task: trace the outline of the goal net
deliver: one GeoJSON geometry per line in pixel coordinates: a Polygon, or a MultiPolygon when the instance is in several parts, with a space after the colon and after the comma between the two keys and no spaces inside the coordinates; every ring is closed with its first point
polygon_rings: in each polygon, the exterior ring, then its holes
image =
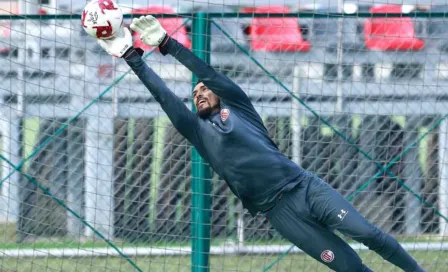
{"type": "MultiPolygon", "coordinates": [[[[329,270],[280,236],[263,216],[251,217],[225,183],[194,150],[187,140],[178,133],[155,100],[123,60],[111,57],[82,29],[80,17],[85,1],[7,1],[0,5],[0,208],[0,271],[325,271],[329,270]]],[[[273,1],[168,1],[117,1],[125,14],[124,24],[128,27],[133,17],[154,13],[168,32],[180,42],[238,84],[247,93],[280,151],[304,168],[317,174],[341,193],[371,222],[398,239],[427,271],[443,271],[447,264],[448,172],[445,164],[448,136],[448,24],[445,13],[448,7],[435,3],[422,6],[398,0],[394,4],[334,1],[282,1],[275,5],[273,1]]],[[[194,75],[174,59],[144,45],[134,32],[134,46],[145,49],[144,60],[190,108],[194,75]]],[[[394,267],[360,244],[344,237],[360,255],[366,265],[375,271],[395,271],[394,267]]]]}

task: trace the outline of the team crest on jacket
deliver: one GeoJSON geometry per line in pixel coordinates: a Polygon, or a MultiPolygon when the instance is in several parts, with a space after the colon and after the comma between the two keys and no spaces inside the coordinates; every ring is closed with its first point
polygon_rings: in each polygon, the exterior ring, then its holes
{"type": "Polygon", "coordinates": [[[222,121],[226,121],[228,118],[230,114],[230,110],[228,109],[222,109],[220,113],[221,119],[222,121]]]}

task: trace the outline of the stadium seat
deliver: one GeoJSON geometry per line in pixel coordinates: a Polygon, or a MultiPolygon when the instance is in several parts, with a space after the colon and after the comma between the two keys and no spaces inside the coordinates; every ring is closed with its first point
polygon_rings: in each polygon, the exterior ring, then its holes
{"type": "Polygon", "coordinates": [[[98,78],[103,79],[107,78],[111,78],[113,74],[114,66],[111,64],[102,64],[98,66],[97,75],[98,78]]]}
{"type": "MultiPolygon", "coordinates": [[[[251,41],[251,46],[254,51],[268,51],[272,52],[279,51],[284,51],[288,52],[295,51],[300,51],[304,52],[309,51],[311,47],[310,42],[303,39],[300,27],[296,18],[253,18],[249,29],[249,33],[251,41]]],[[[254,9],[248,8],[240,10],[241,12],[268,13],[288,13],[290,12],[289,8],[282,6],[261,6],[254,9]]]]}
{"type": "Polygon", "coordinates": [[[242,13],[253,13],[257,12],[257,8],[255,7],[241,7],[243,8],[239,9],[239,12],[242,13]]]}
{"type": "MultiPolygon", "coordinates": [[[[180,43],[191,50],[191,42],[188,36],[187,32],[186,27],[180,27],[183,23],[183,18],[159,18],[158,20],[167,32],[180,43]]],[[[137,8],[132,10],[132,14],[140,14],[144,15],[151,14],[171,14],[176,12],[171,7],[161,6],[149,6],[151,7],[137,8]]],[[[135,32],[133,33],[134,39],[134,46],[141,48],[145,50],[150,50],[151,48],[143,43],[140,39],[140,35],[135,32]]]]}
{"type": "MultiPolygon", "coordinates": [[[[399,18],[374,18],[366,20],[364,27],[365,41],[366,46],[369,50],[388,51],[416,51],[424,48],[424,41],[415,37],[415,28],[411,18],[405,17],[399,18]]],[[[401,13],[402,9],[400,5],[383,5],[370,8],[370,12],[375,13],[401,13]]]]}

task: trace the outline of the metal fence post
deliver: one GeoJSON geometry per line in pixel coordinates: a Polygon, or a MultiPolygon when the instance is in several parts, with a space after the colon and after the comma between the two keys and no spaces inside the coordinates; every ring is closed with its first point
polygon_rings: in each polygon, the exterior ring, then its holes
{"type": "MultiPolygon", "coordinates": [[[[114,209],[113,176],[113,136],[113,120],[110,116],[112,109],[112,104],[99,103],[90,109],[89,116],[86,120],[85,161],[84,167],[85,171],[85,220],[107,239],[113,239],[114,235],[114,224],[113,213],[114,209]]],[[[88,237],[93,237],[94,233],[92,229],[86,227],[84,235],[88,237]]]]}
{"type": "MultiPolygon", "coordinates": [[[[192,194],[192,204],[191,211],[192,217],[191,232],[192,252],[191,256],[192,266],[191,270],[194,272],[200,272],[209,271],[210,236],[211,210],[211,174],[209,168],[200,156],[195,148],[192,152],[191,184],[192,194]]],[[[193,19],[192,26],[192,47],[193,53],[203,60],[209,63],[210,59],[210,22],[205,13],[196,13],[193,19]]],[[[193,89],[198,78],[193,74],[192,83],[193,89]]],[[[195,110],[194,103],[191,107],[195,110]]]]}

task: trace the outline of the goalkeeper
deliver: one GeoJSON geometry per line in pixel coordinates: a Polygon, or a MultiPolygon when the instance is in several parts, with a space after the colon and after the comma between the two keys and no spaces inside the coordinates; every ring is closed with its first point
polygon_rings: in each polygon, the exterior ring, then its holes
{"type": "Polygon", "coordinates": [[[156,73],[148,67],[141,57],[142,51],[132,47],[132,36],[126,27],[121,35],[109,40],[99,40],[100,46],[110,54],[124,59],[162,107],[177,130],[197,149],[199,153],[226,182],[234,194],[238,197],[253,216],[261,212],[279,233],[312,257],[336,271],[371,271],[348,244],[332,231],[337,230],[375,251],[386,260],[406,271],[424,271],[394,238],[372,225],[341,195],[316,175],[303,169],[283,155],[271,139],[260,117],[244,92],[228,78],[215,70],[174,39],[169,36],[157,20],[151,16],[144,16],[134,19],[130,27],[141,35],[142,41],[149,46],[158,47],[163,55],[170,54],[195,74],[200,79],[193,91],[193,100],[198,114],[191,112],[180,99],[170,90],[156,73]]]}

